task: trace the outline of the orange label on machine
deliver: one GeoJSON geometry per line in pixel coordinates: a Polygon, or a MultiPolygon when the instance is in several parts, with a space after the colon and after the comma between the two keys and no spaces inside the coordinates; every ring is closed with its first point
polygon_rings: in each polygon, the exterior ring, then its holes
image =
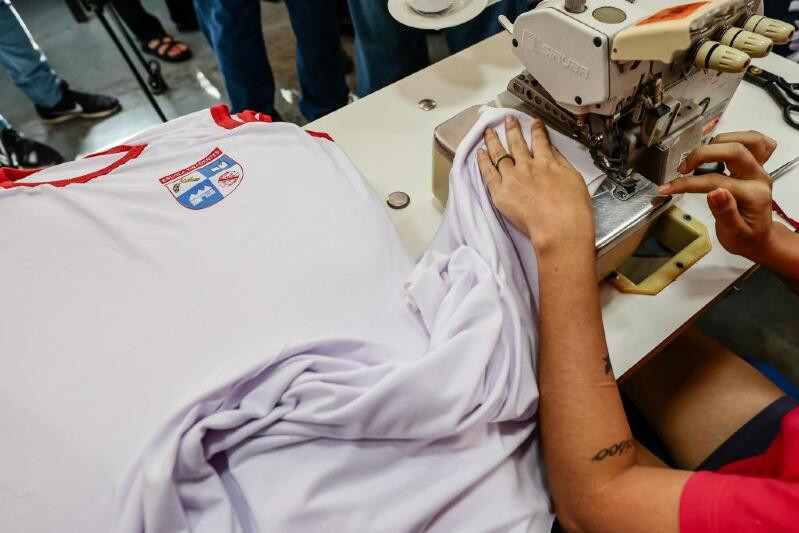
{"type": "Polygon", "coordinates": [[[655,23],[679,20],[687,17],[703,7],[710,2],[706,1],[680,5],[662,10],[638,22],[635,26],[638,26],[655,23]]]}

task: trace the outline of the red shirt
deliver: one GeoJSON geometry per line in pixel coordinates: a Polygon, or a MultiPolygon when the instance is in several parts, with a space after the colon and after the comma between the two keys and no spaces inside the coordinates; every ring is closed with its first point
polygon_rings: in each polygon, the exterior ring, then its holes
{"type": "Polygon", "coordinates": [[[799,408],[795,408],[782,418],[780,432],[765,453],[729,464],[714,472],[706,471],[697,472],[688,481],[682,492],[680,506],[680,531],[685,532],[723,532],[727,533],[748,532],[799,531],[799,408]]]}

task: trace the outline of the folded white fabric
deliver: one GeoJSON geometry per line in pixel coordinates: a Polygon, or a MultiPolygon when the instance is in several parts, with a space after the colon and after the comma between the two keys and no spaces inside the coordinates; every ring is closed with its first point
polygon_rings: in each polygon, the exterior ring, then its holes
{"type": "MultiPolygon", "coordinates": [[[[455,156],[449,182],[449,199],[443,223],[428,248],[446,253],[463,243],[474,248],[500,277],[511,276],[511,282],[516,294],[530,293],[536,300],[538,293],[538,273],[533,249],[528,238],[509,223],[497,212],[486,191],[476,159],[477,149],[486,147],[482,137],[487,127],[494,127],[504,147],[509,150],[503,122],[508,115],[518,118],[526,143],[530,146],[531,128],[534,118],[516,110],[483,106],[478,120],[461,142],[455,156]],[[530,291],[524,291],[525,286],[529,287],[530,291]]],[[[548,127],[551,143],[566,157],[583,177],[590,194],[594,194],[606,176],[594,164],[587,147],[548,127]]],[[[533,313],[538,310],[537,302],[532,307],[533,313]]],[[[520,302],[520,307],[528,308],[525,302],[520,302]]]]}
{"type": "Polygon", "coordinates": [[[552,519],[534,434],[538,394],[535,379],[537,274],[531,244],[496,215],[476,169],[473,152],[485,126],[500,121],[507,111],[485,112],[457,152],[450,180],[450,199],[439,234],[405,283],[407,312],[414,315],[423,328],[396,325],[407,330],[408,344],[386,343],[365,331],[363,337],[329,338],[292,344],[265,354],[261,361],[239,369],[232,363],[226,376],[217,375],[193,395],[147,447],[116,490],[114,530],[163,532],[346,531],[549,531],[552,519]]]}

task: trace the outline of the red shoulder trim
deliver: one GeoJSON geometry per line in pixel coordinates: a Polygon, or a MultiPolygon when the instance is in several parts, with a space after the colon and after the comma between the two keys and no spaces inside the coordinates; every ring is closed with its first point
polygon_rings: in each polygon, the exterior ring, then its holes
{"type": "Polygon", "coordinates": [[[305,130],[310,136],[321,138],[334,142],[334,139],[328,134],[324,132],[321,132],[309,130],[305,130]]]}
{"type": "Polygon", "coordinates": [[[0,167],[0,186],[8,189],[11,185],[8,184],[24,178],[43,169],[21,169],[0,167]]]}
{"type": "Polygon", "coordinates": [[[32,169],[28,170],[5,168],[0,168],[0,187],[7,189],[17,187],[34,187],[47,184],[57,187],[61,187],[75,183],[85,183],[93,179],[107,174],[131,160],[139,156],[147,145],[121,145],[102,152],[91,154],[85,157],[88,158],[125,152],[125,155],[116,161],[105,167],[96,171],[77,177],[52,181],[32,182],[19,182],[17,181],[40,171],[44,169],[32,169]]]}
{"type": "Polygon", "coordinates": [[[272,123],[272,118],[268,115],[248,110],[242,111],[235,116],[238,118],[233,118],[230,114],[227,104],[218,104],[210,108],[211,115],[216,124],[226,129],[233,129],[247,123],[256,122],[272,123]]]}
{"type": "MultiPolygon", "coordinates": [[[[272,123],[272,118],[268,115],[250,110],[246,110],[236,114],[235,118],[230,115],[229,109],[226,104],[218,104],[210,108],[211,115],[216,124],[226,129],[234,129],[244,124],[253,122],[272,123]]],[[[310,135],[316,137],[334,141],[332,137],[327,133],[308,130],[304,130],[310,135]]]]}

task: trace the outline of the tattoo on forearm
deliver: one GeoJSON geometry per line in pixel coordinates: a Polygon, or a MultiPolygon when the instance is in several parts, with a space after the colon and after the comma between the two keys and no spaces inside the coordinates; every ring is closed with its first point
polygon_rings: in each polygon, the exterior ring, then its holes
{"type": "Polygon", "coordinates": [[[610,457],[621,455],[629,451],[634,449],[634,440],[631,438],[615,444],[609,447],[601,449],[592,459],[592,461],[598,462],[610,457]]]}
{"type": "Polygon", "coordinates": [[[605,374],[607,375],[612,374],[613,370],[609,355],[609,354],[602,359],[605,363],[605,374]]]}

